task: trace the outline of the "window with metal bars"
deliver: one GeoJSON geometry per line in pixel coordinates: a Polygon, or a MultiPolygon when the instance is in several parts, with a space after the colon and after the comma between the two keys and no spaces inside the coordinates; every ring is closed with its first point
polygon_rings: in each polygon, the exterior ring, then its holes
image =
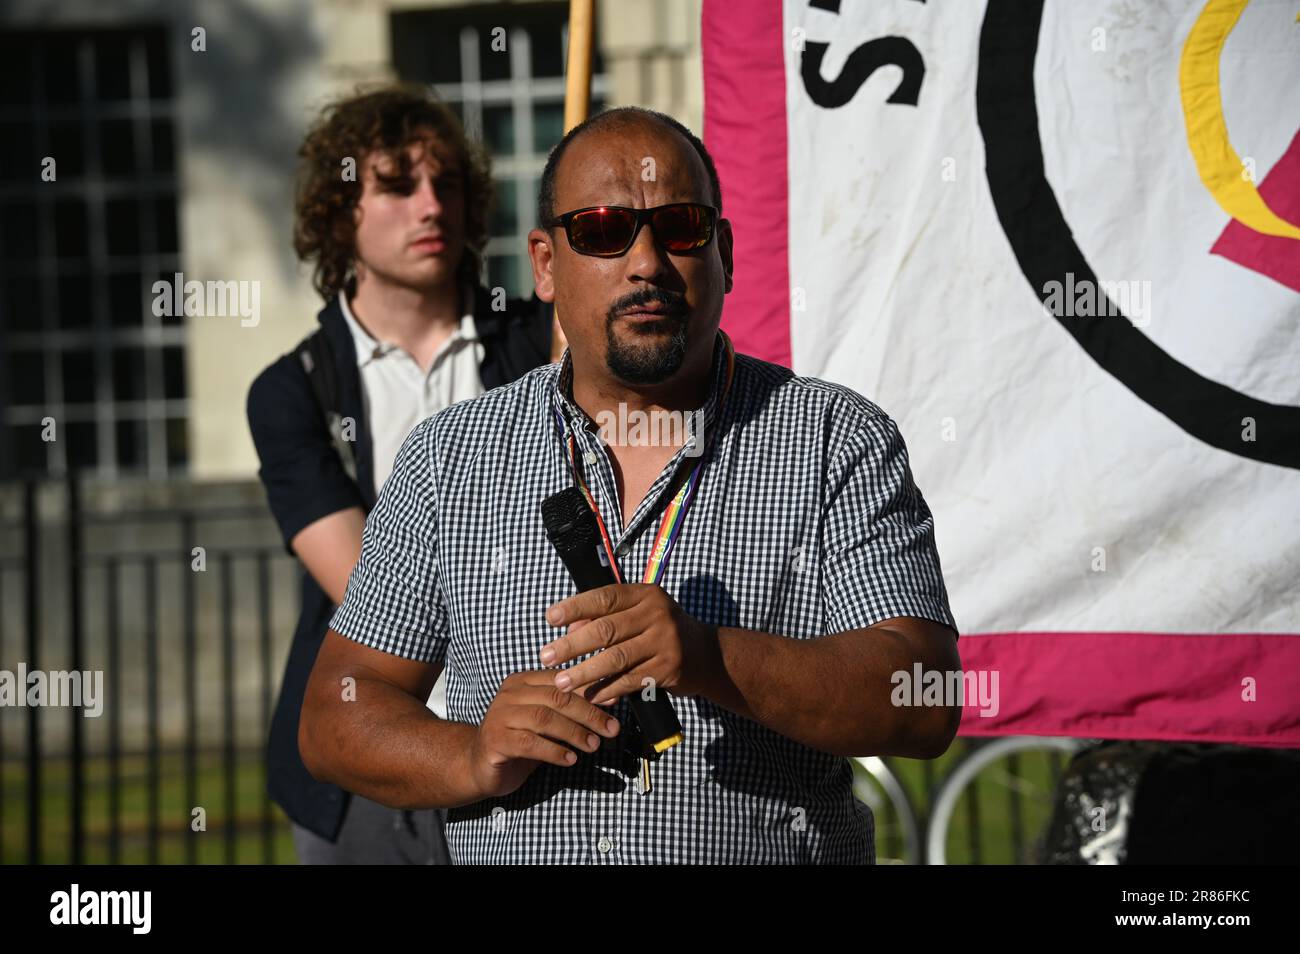
{"type": "MultiPolygon", "coordinates": [[[[398,12],[392,15],[393,65],[402,80],[429,84],[460,115],[469,135],[484,142],[492,157],[496,198],[485,255],[488,287],[504,287],[511,296],[530,297],[533,285],[526,249],[526,234],[532,229],[538,184],[550,149],[562,138],[568,5],[562,2],[398,12]]],[[[604,109],[608,87],[598,47],[593,54],[592,113],[604,109]]]]}
{"type": "Polygon", "coordinates": [[[174,320],[152,314],[152,284],[181,270],[179,262],[173,76],[163,26],[119,29],[8,31],[0,35],[0,377],[0,412],[4,426],[0,472],[60,476],[70,468],[92,469],[100,475],[140,474],[158,477],[184,470],[187,460],[184,328],[174,320]]]}

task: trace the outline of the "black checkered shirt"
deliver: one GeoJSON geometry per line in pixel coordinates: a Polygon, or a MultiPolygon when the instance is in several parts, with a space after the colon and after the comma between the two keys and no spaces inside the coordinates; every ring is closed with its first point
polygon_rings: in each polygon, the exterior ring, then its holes
{"type": "MultiPolygon", "coordinates": [[[[625,580],[640,581],[677,466],[694,464],[683,449],[669,461],[624,529],[609,457],[595,425],[571,400],[571,362],[566,358],[474,399],[450,406],[418,425],[407,438],[365,527],[362,552],[331,627],[364,645],[411,659],[446,664],[448,718],[479,725],[504,678],[517,671],[540,668],[539,649],[561,634],[543,619],[547,607],[576,589],[544,532],[539,502],[575,481],[554,408],[573,424],[580,466],[605,519],[625,580]]],[[[725,362],[721,335],[715,344],[711,395],[704,409],[705,467],[661,584],[686,612],[706,623],[806,639],[857,629],[898,616],[924,617],[953,627],[928,508],[912,479],[905,445],[895,424],[878,406],[848,388],[809,378],[745,355],[736,355],[733,387],[719,414],[725,362]]],[[[652,763],[650,791],[637,790],[638,758],[616,739],[567,768],[542,763],[516,793],[448,810],[447,836],[454,863],[873,863],[873,820],[869,809],[852,796],[850,763],[800,744],[701,697],[673,697],[686,739],[652,763]]],[[[611,709],[627,730],[631,710],[624,698],[611,709]]]]}

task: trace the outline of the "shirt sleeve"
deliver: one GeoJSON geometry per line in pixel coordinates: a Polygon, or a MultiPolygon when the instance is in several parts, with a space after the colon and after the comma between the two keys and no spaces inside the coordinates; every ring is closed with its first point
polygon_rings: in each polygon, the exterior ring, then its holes
{"type": "Polygon", "coordinates": [[[447,613],[440,597],[437,554],[438,532],[437,486],[432,449],[432,421],[427,419],[411,431],[395,458],[393,469],[365,523],[360,557],[350,576],[343,601],[329,624],[339,634],[375,649],[422,662],[442,662],[450,639],[447,613]]]}
{"type": "Polygon", "coordinates": [[[262,372],[250,387],[246,410],[250,430],[260,462],[259,476],[267,493],[269,507],[279,528],[287,551],[293,553],[291,541],[301,530],[322,517],[353,507],[365,508],[360,489],[344,469],[306,374],[292,356],[285,356],[262,372]]]}
{"type": "Polygon", "coordinates": [[[829,468],[825,507],[824,578],[829,634],[862,628],[893,618],[905,616],[929,619],[957,630],[949,605],[935,542],[933,516],[912,478],[905,443],[894,420],[880,412],[859,423],[834,458],[829,468]]]}

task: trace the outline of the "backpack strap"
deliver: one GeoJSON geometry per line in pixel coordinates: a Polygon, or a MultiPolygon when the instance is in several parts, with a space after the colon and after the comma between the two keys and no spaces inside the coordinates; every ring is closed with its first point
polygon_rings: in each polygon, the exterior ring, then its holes
{"type": "Polygon", "coordinates": [[[335,448],[348,475],[354,482],[358,480],[355,449],[355,434],[344,436],[344,418],[340,408],[340,391],[333,349],[323,329],[318,329],[302,340],[296,347],[294,352],[303,367],[335,448]]]}

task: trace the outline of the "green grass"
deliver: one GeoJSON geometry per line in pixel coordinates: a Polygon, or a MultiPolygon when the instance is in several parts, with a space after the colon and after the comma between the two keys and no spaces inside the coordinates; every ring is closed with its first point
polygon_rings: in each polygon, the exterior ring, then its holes
{"type": "MultiPolygon", "coordinates": [[[[989,767],[977,779],[979,861],[984,864],[1013,864],[1031,860],[1026,854],[1051,820],[1051,773],[1047,754],[1023,753],[1013,778],[1005,761],[989,767]],[[1013,785],[1022,793],[1020,810],[1026,855],[1017,859],[1013,847],[1013,811],[1008,792],[1013,785]]],[[[186,864],[188,843],[193,842],[198,863],[219,864],[226,862],[225,769],[220,751],[199,753],[196,804],[206,809],[206,831],[191,832],[191,807],[185,803],[185,766],[182,754],[167,751],[159,758],[157,859],[164,864],[186,864]]],[[[261,752],[239,752],[235,765],[234,862],[240,864],[264,863],[262,820],[267,801],[264,791],[264,770],[261,752]]],[[[121,864],[143,864],[149,861],[149,792],[146,757],[142,755],[123,756],[120,765],[119,827],[121,864]]],[[[70,762],[66,759],[46,759],[42,764],[42,863],[70,863],[70,762]]],[[[105,757],[88,758],[85,765],[84,861],[93,864],[109,864],[110,813],[109,766],[105,757]]],[[[3,848],[0,864],[27,863],[26,771],[22,761],[10,761],[1,766],[0,787],[3,791],[3,848]]],[[[887,761],[909,793],[922,825],[922,846],[929,807],[925,762],[891,757],[887,761]]],[[[949,832],[947,851],[949,864],[974,863],[969,797],[958,808],[949,832]]],[[[897,820],[887,808],[876,813],[877,855],[881,861],[902,854],[897,820]]],[[[270,803],[273,863],[295,863],[289,824],[279,807],[270,803]]],[[[968,751],[971,743],[959,738],[945,755],[930,763],[933,782],[937,787],[954,763],[968,751]]]]}
{"type": "MultiPolygon", "coordinates": [[[[185,765],[182,753],[164,752],[159,760],[157,858],[163,864],[186,864],[189,842],[193,842],[198,863],[226,862],[225,768],[220,752],[205,751],[198,754],[195,806],[185,804],[185,765]],[[205,808],[206,831],[191,831],[192,807],[205,808]]],[[[261,752],[238,753],[235,765],[235,808],[230,827],[234,832],[234,863],[264,863],[263,814],[267,801],[264,789],[264,770],[261,752]]],[[[121,758],[118,814],[120,863],[141,865],[149,860],[150,830],[150,789],[145,755],[132,755],[121,758]]],[[[41,793],[41,862],[48,864],[71,862],[70,760],[48,758],[42,762],[41,793]]],[[[84,770],[84,862],[94,864],[110,863],[110,771],[107,757],[87,758],[84,770]]],[[[3,793],[3,850],[0,861],[5,864],[27,863],[26,769],[22,762],[6,762],[0,776],[3,793]]],[[[272,862],[295,863],[289,823],[278,806],[270,805],[272,862]]]]}
{"type": "MultiPolygon", "coordinates": [[[[946,850],[948,864],[971,864],[977,861],[982,864],[1005,864],[1032,863],[1035,842],[1044,835],[1051,818],[1053,788],[1050,755],[1032,752],[1020,755],[1013,774],[1006,759],[993,764],[980,773],[959,804],[949,828],[946,850]],[[1014,833],[1016,815],[1020,818],[1022,848],[1019,857],[1016,853],[1014,833]],[[1020,793],[1019,806],[1015,807],[1010,795],[1012,788],[1020,793]]],[[[887,760],[911,798],[921,826],[922,846],[930,809],[930,793],[926,787],[923,761],[891,757],[887,760]]],[[[895,837],[899,822],[886,801],[886,810],[876,814],[878,860],[901,856],[901,837],[895,837]]],[[[958,739],[944,756],[930,762],[936,791],[953,765],[971,749],[970,741],[958,739]]],[[[1063,757],[1059,764],[1063,770],[1066,761],[1063,757]]]]}

